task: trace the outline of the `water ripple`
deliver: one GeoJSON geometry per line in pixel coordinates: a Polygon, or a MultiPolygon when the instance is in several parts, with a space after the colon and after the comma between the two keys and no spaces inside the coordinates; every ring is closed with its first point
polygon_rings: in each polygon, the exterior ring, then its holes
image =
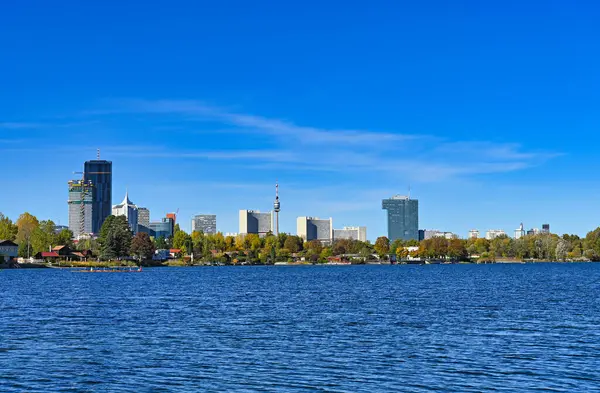
{"type": "Polygon", "coordinates": [[[600,276],[600,264],[538,264],[534,265],[293,267],[150,269],[141,274],[85,275],[62,270],[12,270],[0,272],[0,387],[1,392],[355,392],[503,392],[526,391],[569,392],[600,391],[600,306],[596,285],[582,285],[600,276]]]}

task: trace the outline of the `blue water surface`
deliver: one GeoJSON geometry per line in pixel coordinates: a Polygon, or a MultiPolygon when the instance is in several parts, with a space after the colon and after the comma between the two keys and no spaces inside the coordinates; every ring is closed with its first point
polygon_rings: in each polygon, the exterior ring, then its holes
{"type": "Polygon", "coordinates": [[[0,274],[0,392],[443,392],[522,391],[585,392],[600,391],[600,264],[531,264],[523,265],[342,266],[153,268],[140,273],[83,274],[64,270],[3,270],[0,274]]]}

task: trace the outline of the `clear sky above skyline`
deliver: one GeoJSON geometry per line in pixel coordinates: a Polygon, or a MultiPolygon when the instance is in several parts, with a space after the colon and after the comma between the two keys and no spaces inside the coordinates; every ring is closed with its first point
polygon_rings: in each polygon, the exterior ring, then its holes
{"type": "Polygon", "coordinates": [[[113,204],[122,200],[127,187],[133,203],[150,208],[153,220],[179,208],[183,228],[190,230],[189,217],[196,213],[217,213],[219,231],[238,232],[238,209],[271,210],[276,178],[281,185],[281,231],[295,232],[296,216],[333,216],[334,226],[367,225],[370,240],[386,233],[386,219],[380,200],[409,190],[420,202],[420,228],[453,231],[465,237],[469,229],[501,228],[511,233],[522,221],[527,229],[549,222],[553,231],[583,234],[600,225],[597,147],[600,118],[600,5],[590,1],[425,1],[316,2],[218,1],[121,2],[21,1],[4,5],[0,17],[0,162],[3,180],[0,195],[0,211],[14,219],[24,211],[67,224],[67,182],[100,147],[103,158],[113,162],[113,204]]]}

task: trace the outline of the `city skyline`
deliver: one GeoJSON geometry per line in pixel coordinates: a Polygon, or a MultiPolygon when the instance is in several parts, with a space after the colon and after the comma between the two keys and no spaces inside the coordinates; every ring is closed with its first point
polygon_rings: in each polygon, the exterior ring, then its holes
{"type": "MultiPolygon", "coordinates": [[[[277,12],[278,18],[271,18],[272,6],[240,4],[239,14],[220,2],[207,9],[196,4],[157,10],[119,3],[120,13],[110,12],[110,0],[104,8],[82,3],[59,10],[49,4],[37,4],[34,18],[28,5],[15,3],[6,8],[0,36],[11,37],[5,48],[15,61],[2,63],[4,77],[0,91],[0,155],[4,164],[3,181],[9,191],[0,193],[0,211],[13,218],[25,211],[66,225],[65,188],[77,163],[94,159],[97,147],[114,166],[113,190],[130,189],[135,201],[148,208],[155,220],[180,208],[181,226],[189,232],[191,216],[206,210],[218,216],[220,231],[237,233],[237,211],[251,207],[267,211],[273,207],[273,181],[282,183],[280,231],[294,233],[296,216],[334,217],[337,226],[367,225],[370,240],[386,233],[385,213],[378,203],[387,196],[405,193],[410,184],[420,204],[420,229],[436,228],[465,236],[471,228],[501,228],[511,235],[521,221],[528,227],[551,221],[553,232],[584,235],[600,222],[595,196],[600,190],[596,177],[600,165],[594,157],[597,137],[599,91],[595,7],[565,2],[547,6],[531,3],[465,6],[458,13],[446,4],[408,3],[321,5],[308,1],[300,19],[295,12],[277,12]],[[155,20],[163,21],[160,39],[154,39],[155,20]],[[532,29],[530,20],[545,21],[532,29]]],[[[112,192],[116,202],[122,198],[121,192],[112,192]]]]}
{"type": "MultiPolygon", "coordinates": [[[[350,237],[362,238],[373,242],[378,236],[386,236],[392,241],[400,237],[391,235],[392,232],[404,231],[407,237],[402,240],[421,240],[440,235],[449,238],[456,237],[464,239],[481,236],[482,231],[476,228],[472,228],[465,234],[423,227],[419,225],[419,207],[417,199],[413,199],[408,196],[396,195],[390,198],[383,199],[383,210],[387,210],[387,234],[379,234],[372,238],[366,238],[366,226],[344,226],[344,228],[334,229],[331,216],[328,220],[321,220],[317,217],[296,216],[296,231],[281,231],[281,233],[294,234],[306,237],[306,230],[303,231],[304,235],[300,234],[300,220],[305,219],[329,222],[330,240],[335,240],[333,235],[336,231],[345,232],[346,230],[359,231],[350,237]],[[394,224],[390,233],[390,219],[399,214],[409,221],[410,230],[406,231],[405,224],[400,225],[394,224]],[[394,205],[399,203],[412,204],[410,208],[404,205],[400,207],[400,211],[396,211],[399,207],[394,205]],[[365,232],[361,236],[360,231],[365,232]]],[[[216,224],[216,214],[195,214],[190,217],[188,230],[185,224],[186,220],[179,221],[180,227],[188,233],[194,232],[194,224],[202,226],[209,225],[210,229],[203,232],[208,233],[258,233],[263,235],[268,231],[274,232],[279,224],[279,182],[275,181],[275,196],[274,209],[267,211],[240,209],[238,213],[238,232],[231,232],[220,229],[216,224]],[[255,215],[268,217],[268,228],[257,232],[242,231],[242,226],[248,224],[242,220],[242,212],[249,217],[255,215]],[[209,220],[208,223],[197,224],[200,220],[209,220]]],[[[124,201],[111,207],[111,215],[125,215],[130,222],[130,226],[136,226],[132,231],[137,234],[137,226],[142,224],[141,231],[153,234],[157,228],[160,233],[164,233],[165,223],[165,217],[155,218],[151,221],[150,210],[145,207],[139,207],[130,201],[128,195],[128,189],[126,189],[124,201]],[[131,205],[135,210],[134,217],[129,217],[129,209],[122,209],[131,205]],[[138,224],[138,210],[143,212],[143,222],[138,224]],[[143,223],[149,224],[147,228],[143,223]]],[[[81,213],[79,203],[81,199],[80,192],[75,189],[82,181],[72,180],[69,183],[68,211],[69,219],[69,227],[74,233],[74,237],[78,238],[81,219],[81,213]]],[[[519,228],[514,231],[514,235],[503,229],[487,229],[482,232],[489,241],[500,234],[517,239],[527,234],[550,233],[550,224],[543,223],[540,228],[534,225],[526,232],[522,221],[519,228]]],[[[110,172],[92,172],[97,175],[109,174],[112,179],[112,161],[102,160],[85,161],[85,168],[88,169],[88,165],[107,165],[111,168],[110,172]]],[[[92,225],[90,217],[94,215],[93,210],[89,209],[84,215],[87,227],[92,225]]],[[[176,213],[168,212],[163,215],[174,220],[170,225],[173,226],[176,213]]],[[[86,199],[91,205],[94,192],[86,193],[86,199]]],[[[266,226],[258,219],[256,225],[266,226]]],[[[109,190],[113,182],[109,181],[109,190]]],[[[85,184],[92,184],[90,179],[85,184]]],[[[99,158],[100,148],[97,152],[99,158]]]]}

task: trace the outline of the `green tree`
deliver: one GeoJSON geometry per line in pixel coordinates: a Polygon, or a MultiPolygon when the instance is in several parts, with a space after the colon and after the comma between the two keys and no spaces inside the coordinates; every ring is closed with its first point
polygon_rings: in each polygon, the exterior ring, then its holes
{"type": "Polygon", "coordinates": [[[467,253],[466,244],[463,240],[455,238],[448,240],[447,255],[450,259],[455,260],[467,260],[467,253]]]}
{"type": "Polygon", "coordinates": [[[292,253],[296,253],[303,250],[303,242],[301,238],[297,236],[290,235],[285,239],[283,248],[287,249],[288,251],[292,253]]]}
{"type": "Polygon", "coordinates": [[[225,239],[225,243],[226,251],[231,252],[236,251],[235,244],[235,237],[231,236],[226,236],[225,239]]]}
{"type": "Polygon", "coordinates": [[[71,248],[73,247],[73,233],[71,230],[67,229],[63,229],[56,235],[55,242],[56,245],[62,245],[67,246],[71,248]]]}
{"type": "Polygon", "coordinates": [[[55,225],[51,220],[45,220],[40,222],[39,226],[32,231],[30,242],[31,244],[32,254],[35,254],[39,252],[49,251],[52,246],[56,244],[56,240],[55,225]]]}
{"type": "Polygon", "coordinates": [[[329,257],[330,257],[333,255],[331,247],[327,247],[323,248],[319,256],[320,261],[323,262],[327,262],[329,257]]]}
{"type": "Polygon", "coordinates": [[[585,250],[586,250],[585,254],[587,258],[591,260],[596,261],[600,255],[600,227],[586,234],[583,244],[585,250]],[[593,250],[595,253],[590,253],[589,250],[593,250]],[[588,256],[589,254],[591,258],[588,256]]]}
{"type": "Polygon", "coordinates": [[[181,250],[182,254],[186,255],[191,251],[190,246],[192,242],[192,238],[183,230],[178,230],[180,231],[175,232],[173,239],[173,248],[181,250]]]}
{"type": "Polygon", "coordinates": [[[122,216],[109,216],[102,225],[98,241],[100,245],[100,253],[102,258],[108,260],[128,256],[133,235],[129,227],[126,217],[122,216]]]}
{"type": "Polygon", "coordinates": [[[27,212],[20,215],[16,223],[18,230],[16,238],[16,241],[19,245],[19,255],[22,257],[29,257],[31,254],[31,249],[30,245],[31,241],[31,237],[35,229],[39,227],[39,223],[38,219],[34,216],[27,212]]]}
{"type": "Polygon", "coordinates": [[[155,250],[154,244],[147,233],[139,232],[133,238],[131,244],[131,254],[135,256],[139,259],[140,263],[144,260],[151,259],[154,254],[155,250]]]}
{"type": "Polygon", "coordinates": [[[214,247],[217,251],[222,252],[226,251],[226,242],[225,238],[221,232],[218,232],[211,237],[213,237],[214,247]]]}
{"type": "Polygon", "coordinates": [[[484,238],[479,238],[475,240],[474,244],[476,249],[477,254],[482,254],[486,252],[489,252],[490,248],[490,241],[484,238]]]}
{"type": "Polygon", "coordinates": [[[155,245],[155,249],[167,249],[169,248],[166,240],[164,236],[160,236],[154,240],[155,245]]]}
{"type": "Polygon", "coordinates": [[[258,235],[250,236],[254,234],[249,234],[250,239],[249,238],[250,244],[250,249],[255,253],[262,249],[263,245],[263,241],[262,240],[258,235]]]}
{"type": "Polygon", "coordinates": [[[288,236],[286,233],[280,233],[277,235],[278,243],[278,249],[286,248],[285,247],[285,241],[287,240],[288,236]]]}
{"type": "Polygon", "coordinates": [[[6,240],[15,241],[18,231],[18,227],[7,217],[0,213],[0,240],[6,240]]]}
{"type": "Polygon", "coordinates": [[[347,239],[339,239],[341,240],[336,240],[333,245],[332,251],[333,255],[341,255],[349,253],[350,248],[352,247],[351,241],[347,239]]]}
{"type": "Polygon", "coordinates": [[[407,247],[418,247],[420,243],[419,240],[413,239],[406,241],[404,245],[407,247]]]}
{"type": "Polygon", "coordinates": [[[390,251],[393,253],[397,253],[397,250],[404,247],[405,245],[403,240],[401,239],[397,239],[393,241],[390,246],[390,251]]]}
{"type": "Polygon", "coordinates": [[[306,242],[305,247],[306,251],[312,254],[320,255],[323,249],[323,245],[320,241],[316,240],[313,240],[306,242]]]}
{"type": "Polygon", "coordinates": [[[375,243],[374,248],[377,253],[379,257],[383,257],[389,253],[390,247],[390,242],[388,238],[384,236],[380,236],[382,237],[378,237],[375,243]]]}
{"type": "Polygon", "coordinates": [[[583,254],[584,257],[591,261],[599,261],[600,259],[600,255],[593,249],[587,249],[583,254]]]}
{"type": "MultiPolygon", "coordinates": [[[[76,245],[76,249],[80,251],[86,250],[90,250],[93,254],[98,255],[100,254],[100,249],[99,242],[97,239],[93,238],[83,238],[85,239],[80,239],[76,245]]],[[[57,244],[60,245],[62,244],[57,244]]]]}

